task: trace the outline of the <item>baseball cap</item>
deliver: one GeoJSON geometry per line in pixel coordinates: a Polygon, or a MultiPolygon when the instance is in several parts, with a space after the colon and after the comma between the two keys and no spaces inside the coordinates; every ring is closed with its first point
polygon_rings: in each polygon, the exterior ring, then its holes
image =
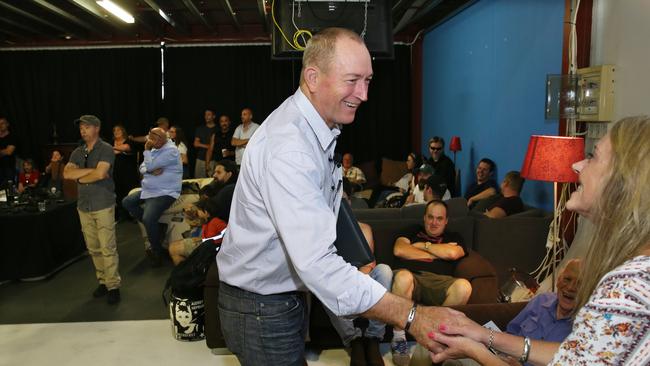
{"type": "Polygon", "coordinates": [[[441,198],[443,197],[447,189],[447,186],[445,181],[443,177],[434,174],[427,178],[426,183],[427,186],[432,188],[433,192],[435,193],[441,198]]]}
{"type": "Polygon", "coordinates": [[[434,174],[434,168],[430,165],[425,163],[420,166],[418,170],[420,173],[429,174],[434,174]]]}
{"type": "Polygon", "coordinates": [[[95,116],[93,115],[82,115],[82,116],[75,120],[74,122],[75,126],[77,126],[82,123],[95,126],[100,127],[101,123],[99,119],[95,116]]]}

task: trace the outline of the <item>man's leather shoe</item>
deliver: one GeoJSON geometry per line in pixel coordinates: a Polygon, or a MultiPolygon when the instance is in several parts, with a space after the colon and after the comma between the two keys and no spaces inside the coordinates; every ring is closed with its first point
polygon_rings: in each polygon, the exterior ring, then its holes
{"type": "Polygon", "coordinates": [[[104,296],[108,293],[108,289],[107,288],[104,284],[100,284],[94,291],[91,295],[95,298],[99,298],[104,296]]]}
{"type": "Polygon", "coordinates": [[[108,290],[107,297],[107,303],[111,305],[118,304],[121,300],[121,298],[119,289],[111,289],[113,290],[108,290]]]}

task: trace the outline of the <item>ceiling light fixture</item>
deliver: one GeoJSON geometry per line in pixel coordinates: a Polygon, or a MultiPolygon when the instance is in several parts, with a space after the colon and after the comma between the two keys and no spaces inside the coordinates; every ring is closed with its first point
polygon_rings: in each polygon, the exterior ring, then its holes
{"type": "Polygon", "coordinates": [[[158,9],[158,12],[160,16],[168,22],[172,21],[171,20],[169,17],[162,9],[158,9]]]}
{"type": "Polygon", "coordinates": [[[96,3],[105,9],[109,12],[123,21],[132,25],[135,21],[134,17],[128,12],[116,4],[109,0],[103,0],[101,1],[96,1],[96,3]]]}

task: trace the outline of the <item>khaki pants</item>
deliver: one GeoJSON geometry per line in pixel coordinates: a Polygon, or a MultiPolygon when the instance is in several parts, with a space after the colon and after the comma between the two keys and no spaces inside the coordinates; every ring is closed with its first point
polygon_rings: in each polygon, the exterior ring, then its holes
{"type": "Polygon", "coordinates": [[[206,164],[205,160],[196,159],[195,164],[195,171],[194,178],[205,178],[207,177],[206,172],[206,164]]]}
{"type": "Polygon", "coordinates": [[[118,270],[119,260],[116,244],[115,225],[114,216],[115,206],[98,211],[86,212],[78,210],[83,234],[87,248],[93,262],[96,272],[96,276],[100,284],[104,284],[109,290],[119,288],[121,280],[118,270]]]}
{"type": "Polygon", "coordinates": [[[194,178],[210,178],[214,172],[215,167],[217,162],[213,160],[208,164],[207,169],[207,174],[206,171],[206,161],[204,160],[196,159],[195,164],[195,174],[194,178]]]}

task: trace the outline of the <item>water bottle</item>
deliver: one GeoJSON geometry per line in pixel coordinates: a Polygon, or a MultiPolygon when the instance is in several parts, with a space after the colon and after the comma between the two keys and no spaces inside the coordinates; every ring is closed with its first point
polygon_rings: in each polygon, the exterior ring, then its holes
{"type": "Polygon", "coordinates": [[[17,201],[18,197],[17,193],[17,189],[13,181],[14,180],[8,180],[7,183],[7,191],[8,201],[17,201]],[[9,200],[10,196],[13,199],[9,200]]]}

